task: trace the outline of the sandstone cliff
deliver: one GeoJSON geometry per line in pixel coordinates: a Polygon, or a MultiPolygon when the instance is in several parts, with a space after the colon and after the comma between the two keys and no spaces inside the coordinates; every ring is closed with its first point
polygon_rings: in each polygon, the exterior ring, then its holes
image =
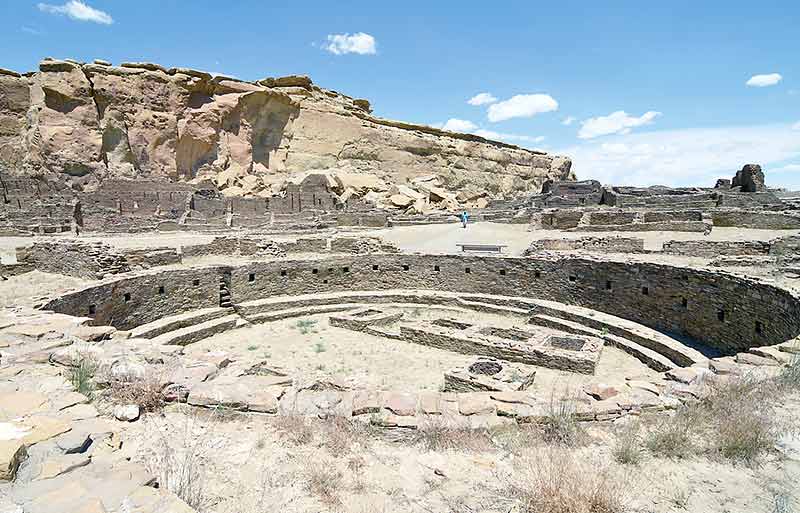
{"type": "Polygon", "coordinates": [[[570,160],[466,134],[448,132],[424,126],[380,119],[371,115],[369,102],[320,88],[303,76],[271,78],[252,83],[183,68],[166,69],[150,63],[123,63],[119,68],[102,61],[89,64],[48,59],[41,62],[39,71],[23,75],[0,69],[0,165],[6,174],[56,179],[76,189],[92,188],[107,178],[142,178],[181,181],[211,179],[234,194],[265,193],[290,175],[314,169],[336,169],[356,173],[371,173],[391,183],[403,183],[422,175],[437,174],[446,188],[453,190],[465,188],[485,190],[493,197],[509,197],[540,190],[543,181],[573,179],[570,160]]]}

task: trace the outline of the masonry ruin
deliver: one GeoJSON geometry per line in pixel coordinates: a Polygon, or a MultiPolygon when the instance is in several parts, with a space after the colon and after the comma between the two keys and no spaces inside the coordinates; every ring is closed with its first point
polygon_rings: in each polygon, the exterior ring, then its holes
{"type": "MultiPolygon", "coordinates": [[[[113,511],[135,492],[148,511],[190,512],[126,455],[117,439],[146,411],[133,403],[102,412],[66,379],[90,359],[98,374],[92,385],[107,390],[120,380],[132,387],[147,377],[160,403],[206,413],[219,411],[261,419],[343,419],[388,432],[419,432],[429,429],[518,429],[547,423],[555,392],[564,381],[575,384],[577,399],[570,417],[586,423],[609,423],[650,413],[666,415],[700,397],[704,380],[744,372],[768,372],[792,364],[800,333],[800,196],[767,187],[761,167],[751,163],[710,187],[630,187],[575,180],[569,165],[555,157],[465,135],[372,118],[367,105],[295,77],[247,83],[140,64],[119,67],[44,61],[41,71],[29,77],[2,75],[36,88],[62,74],[147,80],[205,91],[207,104],[253,108],[277,102],[288,123],[305,114],[296,97],[348,112],[368,134],[385,129],[404,138],[412,166],[395,176],[381,162],[379,185],[375,168],[353,168],[353,161],[375,159],[357,141],[338,148],[350,165],[316,169],[282,145],[283,123],[269,150],[248,165],[282,173],[296,158],[305,162],[276,187],[254,186],[256,176],[219,163],[212,154],[176,156],[175,173],[130,178],[75,169],[76,154],[47,155],[49,166],[71,170],[72,178],[22,173],[24,166],[0,170],[0,240],[5,240],[0,269],[8,301],[0,313],[0,425],[14,436],[0,440],[0,490],[32,512],[48,510],[39,497],[76,475],[100,488],[112,481],[107,497],[96,499],[113,511]],[[449,143],[469,162],[482,152],[516,167],[508,191],[470,167],[468,184],[460,187],[453,165],[444,170],[424,160],[449,143]],[[463,250],[470,243],[494,245],[507,253],[479,254],[463,250]],[[79,424],[83,417],[127,423],[110,427],[79,424]],[[455,212],[468,207],[471,225],[462,229],[455,212]],[[28,281],[37,285],[36,293],[15,295],[28,281]],[[489,227],[482,240],[469,240],[481,225],[489,227]],[[49,485],[36,484],[46,474],[49,485]]],[[[106,171],[126,167],[110,159],[106,171]]],[[[313,146],[297,128],[306,152],[313,146]]],[[[137,171],[156,164],[142,160],[137,171]]],[[[202,107],[185,107],[198,116],[202,107]]]]}

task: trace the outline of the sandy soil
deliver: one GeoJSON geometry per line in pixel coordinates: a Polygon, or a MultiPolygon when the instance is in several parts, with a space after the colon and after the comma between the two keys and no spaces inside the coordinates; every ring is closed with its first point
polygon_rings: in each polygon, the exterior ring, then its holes
{"type": "Polygon", "coordinates": [[[90,281],[78,278],[36,271],[11,277],[7,280],[0,281],[0,307],[31,306],[35,303],[37,297],[59,294],[88,284],[90,281]]]}
{"type": "MultiPolygon", "coordinates": [[[[186,350],[187,355],[212,351],[227,351],[237,362],[254,363],[266,359],[287,370],[290,375],[309,376],[334,376],[357,388],[404,391],[439,390],[443,384],[443,371],[472,362],[473,357],[403,341],[392,340],[328,325],[328,315],[322,314],[299,319],[290,319],[250,326],[226,332],[189,345],[186,350]],[[306,322],[314,322],[310,327],[302,327],[306,322]]],[[[554,388],[557,394],[573,391],[589,382],[601,382],[618,387],[624,387],[625,377],[640,376],[654,379],[657,374],[633,357],[616,348],[605,346],[594,377],[533,366],[521,366],[537,373],[533,390],[546,398],[554,388]]],[[[408,320],[431,320],[443,317],[501,327],[512,327],[520,321],[506,317],[463,310],[428,307],[424,308],[382,307],[385,311],[403,311],[408,320]]]]}
{"type": "MultiPolygon", "coordinates": [[[[516,512],[512,499],[519,493],[512,485],[529,490],[537,485],[537,478],[551,480],[558,486],[589,487],[597,475],[604,476],[603,489],[624,500],[624,512],[639,513],[699,512],[708,513],[779,513],[795,511],[800,471],[800,438],[785,438],[779,454],[751,467],[697,457],[686,460],[670,460],[646,454],[640,464],[624,465],[615,462],[610,452],[615,439],[624,435],[624,423],[585,425],[587,436],[582,447],[562,449],[546,444],[532,431],[497,431],[488,444],[466,436],[449,449],[402,441],[392,441],[367,430],[354,433],[332,427],[330,420],[296,424],[263,417],[226,416],[171,406],[163,416],[150,416],[130,426],[125,441],[134,459],[162,469],[168,446],[178,470],[187,469],[200,490],[201,513],[312,512],[380,513],[481,512],[516,512]]],[[[787,402],[786,417],[800,413],[800,397],[787,402]]]]}

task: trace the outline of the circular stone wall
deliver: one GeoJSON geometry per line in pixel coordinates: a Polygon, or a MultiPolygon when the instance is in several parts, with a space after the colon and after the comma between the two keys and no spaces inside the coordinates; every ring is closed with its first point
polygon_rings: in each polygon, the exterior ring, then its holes
{"type": "Polygon", "coordinates": [[[684,268],[665,264],[620,262],[593,258],[516,258],[437,255],[394,255],[383,254],[324,258],[316,260],[286,260],[146,273],[96,284],[51,300],[43,308],[72,315],[94,317],[94,324],[109,324],[125,330],[167,316],[196,309],[220,306],[220,283],[228,290],[233,305],[276,296],[360,291],[403,290],[428,290],[550,300],[593,309],[636,322],[654,329],[682,334],[725,353],[733,353],[754,347],[781,343],[800,334],[800,300],[792,293],[769,284],[716,271],[684,268]]]}

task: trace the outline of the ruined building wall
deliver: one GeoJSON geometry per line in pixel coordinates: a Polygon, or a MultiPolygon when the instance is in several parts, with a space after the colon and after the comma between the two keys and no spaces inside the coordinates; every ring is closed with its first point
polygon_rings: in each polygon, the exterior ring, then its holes
{"type": "Polygon", "coordinates": [[[85,288],[50,302],[45,308],[75,315],[86,315],[90,304],[95,305],[95,323],[111,324],[124,329],[190,309],[218,305],[218,277],[226,270],[231,272],[231,294],[235,303],[279,295],[358,290],[412,289],[494,294],[545,299],[597,309],[657,329],[684,334],[730,354],[751,347],[780,343],[800,334],[800,300],[789,292],[761,282],[718,272],[650,263],[628,263],[581,257],[563,258],[504,258],[382,254],[328,258],[317,260],[259,262],[235,267],[161,272],[85,288]],[[166,288],[165,293],[158,293],[160,285],[166,288]],[[198,285],[190,286],[196,278],[198,285]]]}
{"type": "Polygon", "coordinates": [[[37,241],[31,246],[17,249],[16,259],[19,263],[26,264],[40,271],[92,279],[99,279],[108,274],[116,274],[130,270],[125,256],[118,252],[110,246],[101,242],[87,242],[71,240],[59,240],[57,241],[37,241]]]}

